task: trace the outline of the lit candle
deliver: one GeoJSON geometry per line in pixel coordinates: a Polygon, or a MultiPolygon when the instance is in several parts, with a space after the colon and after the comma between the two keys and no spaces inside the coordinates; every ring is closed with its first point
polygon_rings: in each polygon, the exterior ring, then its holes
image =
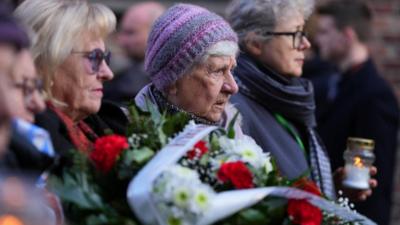
{"type": "Polygon", "coordinates": [[[346,187],[357,189],[369,189],[370,172],[370,168],[375,158],[375,157],[372,151],[374,147],[374,141],[372,140],[357,138],[349,138],[346,151],[344,153],[344,158],[346,162],[345,169],[345,178],[342,183],[346,187]]]}
{"type": "Polygon", "coordinates": [[[367,189],[369,188],[369,184],[368,182],[370,178],[369,169],[369,168],[364,166],[360,157],[357,156],[355,157],[352,165],[347,164],[345,167],[346,178],[343,182],[343,186],[344,185],[348,187],[359,189],[367,189]]]}

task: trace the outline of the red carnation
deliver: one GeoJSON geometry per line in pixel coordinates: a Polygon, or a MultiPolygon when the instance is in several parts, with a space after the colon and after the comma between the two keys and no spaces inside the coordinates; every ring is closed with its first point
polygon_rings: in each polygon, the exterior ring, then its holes
{"type": "Polygon", "coordinates": [[[300,200],[290,199],[288,202],[288,206],[287,211],[289,216],[291,220],[294,224],[303,225],[320,225],[322,221],[322,213],[320,209],[312,205],[305,200],[300,200]]]}
{"type": "Polygon", "coordinates": [[[95,143],[94,149],[90,155],[90,159],[93,160],[97,168],[105,173],[109,172],[112,168],[121,152],[129,147],[127,140],[125,137],[117,135],[109,135],[97,139],[95,143]]]}
{"type": "Polygon", "coordinates": [[[200,158],[202,156],[206,153],[208,152],[208,147],[207,149],[206,142],[201,140],[195,144],[192,150],[188,151],[187,153],[187,157],[190,159],[192,159],[196,157],[200,158]]]}
{"type": "Polygon", "coordinates": [[[300,189],[318,196],[321,196],[322,194],[318,186],[312,181],[309,179],[304,178],[297,180],[294,184],[293,182],[293,186],[300,189]]]}
{"type": "Polygon", "coordinates": [[[253,180],[252,175],[250,171],[243,162],[237,161],[239,162],[230,162],[222,164],[217,174],[218,179],[224,183],[229,182],[233,184],[235,188],[240,189],[252,188],[253,186],[253,180]]]}

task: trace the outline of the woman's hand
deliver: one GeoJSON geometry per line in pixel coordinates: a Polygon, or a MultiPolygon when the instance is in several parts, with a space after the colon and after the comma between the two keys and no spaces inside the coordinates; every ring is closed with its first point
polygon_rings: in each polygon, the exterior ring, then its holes
{"type": "MultiPolygon", "coordinates": [[[[365,201],[372,193],[374,188],[376,188],[378,184],[378,181],[372,177],[369,181],[369,189],[365,189],[363,190],[344,187],[342,184],[343,179],[344,180],[346,173],[344,167],[339,167],[334,173],[333,175],[335,184],[337,190],[341,190],[343,192],[343,196],[349,198],[349,200],[354,202],[365,201]]],[[[370,169],[370,173],[371,177],[376,175],[377,173],[377,168],[373,166],[370,169]]]]}

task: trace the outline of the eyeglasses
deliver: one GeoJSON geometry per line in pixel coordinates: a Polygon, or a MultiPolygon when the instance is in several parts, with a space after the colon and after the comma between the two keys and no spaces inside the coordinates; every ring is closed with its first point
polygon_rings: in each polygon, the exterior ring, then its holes
{"type": "Polygon", "coordinates": [[[293,48],[297,49],[301,47],[301,44],[303,40],[303,38],[307,36],[306,32],[302,31],[297,31],[293,32],[265,32],[262,34],[267,35],[283,35],[292,36],[293,40],[293,48]]]}
{"type": "Polygon", "coordinates": [[[43,83],[41,79],[30,79],[26,78],[21,82],[15,82],[14,85],[17,89],[18,88],[22,89],[24,96],[27,97],[31,96],[35,91],[38,91],[40,94],[43,90],[43,83]]]}
{"type": "Polygon", "coordinates": [[[88,52],[73,52],[71,53],[82,54],[91,62],[92,73],[96,73],[99,72],[100,66],[103,60],[105,60],[106,64],[109,65],[110,65],[111,53],[112,52],[108,51],[105,52],[98,48],[88,52]]]}

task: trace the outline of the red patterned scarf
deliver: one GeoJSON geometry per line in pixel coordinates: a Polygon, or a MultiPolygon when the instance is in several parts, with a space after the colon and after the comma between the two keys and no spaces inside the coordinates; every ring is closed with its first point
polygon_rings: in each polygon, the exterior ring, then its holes
{"type": "Polygon", "coordinates": [[[47,103],[48,108],[55,112],[65,125],[70,139],[73,145],[79,150],[85,152],[90,152],[93,148],[94,142],[98,137],[96,133],[83,121],[74,122],[71,118],[59,109],[55,107],[52,103],[48,102],[47,103]]]}

